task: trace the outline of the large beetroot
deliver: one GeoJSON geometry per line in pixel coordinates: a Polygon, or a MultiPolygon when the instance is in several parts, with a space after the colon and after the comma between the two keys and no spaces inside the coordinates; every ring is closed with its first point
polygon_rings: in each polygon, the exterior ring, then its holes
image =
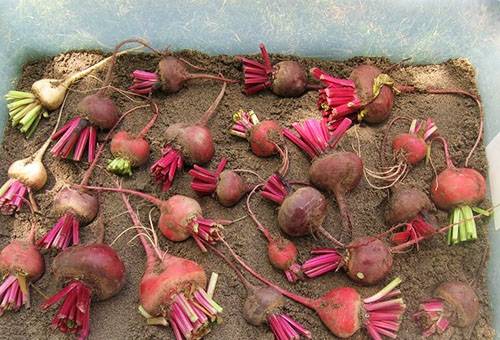
{"type": "Polygon", "coordinates": [[[275,94],[282,97],[297,97],[309,90],[316,90],[322,87],[317,84],[312,84],[308,83],[307,75],[303,67],[297,61],[282,61],[272,66],[269,55],[264,45],[261,42],[260,47],[263,63],[244,57],[237,57],[243,63],[244,81],[245,88],[244,93],[248,95],[254,94],[268,88],[275,94]]]}
{"type": "Polygon", "coordinates": [[[33,221],[30,233],[23,239],[17,239],[13,240],[4,248],[0,252],[0,316],[7,311],[17,311],[23,306],[30,307],[30,284],[38,280],[43,274],[45,270],[45,264],[43,258],[34,243],[36,231],[35,223],[33,221]]]}
{"type": "Polygon", "coordinates": [[[58,293],[47,299],[41,306],[45,310],[61,301],[60,307],[52,321],[52,326],[64,333],[77,333],[80,339],[86,339],[90,333],[90,314],[91,300],[104,301],[119,293],[125,283],[125,266],[115,250],[104,243],[104,225],[100,225],[102,229],[96,243],[71,247],[63,251],[56,256],[52,264],[52,271],[56,280],[65,285],[58,293]]]}
{"type": "Polygon", "coordinates": [[[150,170],[155,179],[162,185],[162,190],[166,191],[171,187],[177,170],[183,167],[184,162],[191,165],[208,163],[212,158],[215,152],[215,148],[211,132],[207,127],[208,121],[214,114],[216,109],[223,97],[226,89],[226,83],[224,83],[219,94],[213,103],[195,124],[177,123],[169,126],[165,133],[166,141],[161,158],[154,163],[150,170]]]}
{"type": "MultiPolygon", "coordinates": [[[[223,310],[206,292],[207,280],[204,269],[196,262],[162,252],[156,243],[148,242],[145,235],[146,231],[128,200],[126,195],[122,193],[122,198],[138,234],[140,240],[145,250],[147,259],[145,272],[141,280],[139,292],[140,304],[140,312],[148,319],[148,324],[157,325],[170,325],[176,340],[193,339],[199,339],[210,332],[223,310]]],[[[156,240],[155,235],[148,235],[150,240],[156,240]]]]}
{"type": "Polygon", "coordinates": [[[402,316],[406,308],[400,290],[395,288],[402,282],[399,278],[394,279],[385,287],[377,293],[363,300],[355,289],[347,287],[334,288],[317,299],[312,299],[294,294],[280,287],[257,272],[235,253],[227,243],[223,241],[235,260],[248,272],[259,280],[288,298],[316,312],[324,324],[335,336],[343,338],[351,337],[362,327],[366,328],[369,336],[375,340],[381,339],[383,335],[396,338],[400,325],[402,316]]]}

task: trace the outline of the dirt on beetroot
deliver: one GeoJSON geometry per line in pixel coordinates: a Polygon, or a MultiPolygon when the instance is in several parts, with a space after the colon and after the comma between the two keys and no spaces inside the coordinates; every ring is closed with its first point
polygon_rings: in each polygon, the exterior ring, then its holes
{"type": "MultiPolygon", "coordinates": [[[[481,302],[481,316],[472,329],[446,331],[443,337],[454,339],[494,339],[486,280],[488,249],[487,221],[481,219],[478,223],[478,240],[450,247],[442,236],[421,244],[420,250],[396,255],[392,276],[400,276],[403,281],[401,288],[407,307],[399,335],[399,339],[416,339],[419,331],[411,320],[411,314],[417,310],[419,301],[429,296],[441,281],[458,280],[469,282],[474,286],[481,302]]],[[[92,303],[90,339],[163,339],[173,337],[170,329],[146,325],[145,319],[138,313],[138,286],[145,267],[145,254],[138,240],[128,242],[136,233],[132,230],[116,240],[121,232],[132,225],[118,194],[102,193],[100,197],[106,229],[106,242],[111,243],[125,262],[128,280],[121,293],[107,301],[92,303]]],[[[215,116],[209,123],[216,146],[216,154],[208,167],[214,168],[223,156],[229,160],[229,168],[244,168],[254,170],[264,178],[280,167],[279,157],[258,158],[251,153],[248,142],[229,134],[232,113],[240,109],[253,109],[260,119],[275,119],[285,126],[308,118],[319,118],[316,102],[316,92],[309,92],[298,98],[280,98],[266,91],[253,96],[244,96],[241,84],[229,85],[215,116]]],[[[220,83],[203,80],[192,80],[187,87],[174,95],[153,94],[161,110],[158,121],[148,134],[152,152],[148,163],[135,171],[133,177],[124,179],[123,186],[166,198],[175,193],[196,197],[189,184],[191,179],[186,170],[179,172],[173,186],[167,194],[162,192],[147,170],[160,155],[166,128],[171,124],[179,122],[194,123],[220,92],[220,83]]],[[[395,97],[392,118],[399,115],[419,119],[434,118],[440,133],[448,139],[456,165],[462,165],[475,140],[479,122],[478,109],[473,101],[459,96],[446,95],[401,94],[395,97]]],[[[179,243],[173,243],[160,236],[160,246],[175,255],[198,261],[208,273],[214,271],[221,274],[214,298],[224,307],[223,320],[205,339],[273,339],[272,333],[264,326],[257,328],[246,323],[241,314],[245,291],[231,270],[214,254],[201,254],[192,239],[179,243]]],[[[265,257],[267,242],[248,218],[224,228],[226,239],[249,263],[274,281],[299,294],[316,297],[337,286],[355,286],[363,296],[371,295],[383,286],[367,287],[356,286],[341,272],[294,284],[288,283],[281,272],[274,269],[265,257]]],[[[68,338],[49,328],[54,310],[43,312],[39,307],[45,295],[50,296],[59,289],[48,269],[42,279],[36,282],[32,295],[32,308],[18,313],[5,313],[0,324],[0,337],[14,339],[59,339],[68,338]]],[[[474,69],[467,60],[455,59],[442,64],[396,67],[389,72],[391,76],[402,83],[442,87],[455,87],[477,93],[474,69]]],[[[347,201],[352,213],[353,237],[385,232],[384,217],[389,191],[374,190],[363,179],[361,184],[347,196],[347,201]]],[[[54,224],[57,218],[52,210],[53,197],[63,186],[78,182],[89,164],[62,161],[47,153],[44,160],[50,177],[44,189],[34,195],[43,213],[36,216],[39,237],[54,224]]],[[[58,78],[102,60],[103,55],[97,51],[67,53],[27,63],[24,67],[16,90],[28,90],[33,82],[44,77],[58,78]]],[[[0,176],[2,183],[7,179],[7,169],[10,163],[33,153],[45,140],[55,124],[57,113],[52,113],[49,119],[43,119],[31,140],[27,140],[14,128],[6,127],[1,150],[0,176]]],[[[271,54],[274,63],[283,60],[297,60],[307,69],[316,66],[332,74],[347,78],[353,67],[362,63],[372,63],[385,70],[391,66],[387,59],[355,57],[346,61],[334,61],[271,54]]],[[[193,51],[183,51],[176,54],[214,74],[223,73],[227,78],[242,79],[241,63],[231,56],[211,56],[193,51]]],[[[130,73],[135,69],[154,70],[160,58],[152,55],[138,54],[119,57],[112,85],[119,88],[127,88],[131,83],[130,73]]],[[[367,168],[376,168],[379,164],[379,149],[384,135],[384,124],[358,127],[361,155],[367,168]]],[[[76,115],[76,105],[90,91],[99,87],[104,77],[103,71],[82,79],[70,89],[63,116],[63,122],[76,115]]],[[[333,339],[315,313],[289,301],[285,310],[312,332],[315,339],[333,339]]],[[[29,227],[30,214],[25,208],[16,218],[0,216],[0,247],[4,247],[14,237],[21,237],[29,227]]],[[[244,201],[231,208],[225,208],[209,197],[199,197],[206,218],[236,219],[246,214],[244,201]]],[[[275,234],[279,233],[276,205],[255,195],[252,205],[260,220],[275,234]]],[[[306,181],[310,162],[306,155],[287,141],[290,152],[290,179],[306,181]]],[[[428,193],[434,170],[423,162],[413,168],[401,185],[418,187],[428,193]]],[[[120,127],[132,133],[138,133],[152,114],[148,108],[129,114],[120,127]]],[[[334,235],[341,232],[340,216],[333,195],[325,193],[329,203],[328,214],[324,227],[334,235]]],[[[108,146],[90,182],[94,185],[113,186],[112,177],[104,170],[111,156],[108,146]]],[[[328,244],[308,236],[293,240],[299,249],[299,260],[307,260],[310,249],[328,244]]],[[[138,209],[143,223],[148,224],[150,211],[155,224],[159,214],[157,209],[132,196],[131,203],[138,209]]],[[[469,162],[472,167],[486,175],[487,167],[484,148],[482,144],[469,162]]],[[[133,101],[114,91],[111,96],[122,112],[142,103],[138,98],[133,101]]],[[[358,148],[355,130],[351,128],[340,144],[340,149],[351,151],[358,148]]],[[[445,166],[442,149],[436,144],[432,151],[432,159],[439,173],[445,166]]],[[[81,229],[82,242],[91,242],[96,236],[97,222],[81,229]]],[[[396,123],[391,135],[408,130],[407,123],[396,123]]],[[[447,224],[447,212],[437,211],[440,226],[447,224]]],[[[366,339],[368,335],[363,331],[355,334],[354,339],[366,339]]],[[[53,257],[44,256],[49,269],[53,257]]],[[[250,183],[256,179],[248,177],[250,183]]]]}

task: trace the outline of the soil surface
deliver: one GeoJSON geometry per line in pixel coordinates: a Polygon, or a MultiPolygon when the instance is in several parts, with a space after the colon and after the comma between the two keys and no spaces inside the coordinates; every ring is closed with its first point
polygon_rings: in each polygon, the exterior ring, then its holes
{"type": "MultiPolygon", "coordinates": [[[[399,276],[403,281],[401,289],[408,308],[399,333],[400,339],[416,339],[419,332],[410,318],[420,300],[430,296],[435,286],[445,280],[461,280],[473,283],[481,302],[481,316],[473,329],[451,330],[445,334],[445,338],[494,339],[486,282],[488,247],[487,221],[481,219],[478,223],[478,241],[448,247],[443,236],[421,244],[420,250],[396,255],[392,276],[399,276]]],[[[118,295],[107,301],[93,303],[91,309],[91,339],[173,339],[171,329],[146,325],[145,320],[138,312],[138,287],[145,265],[144,251],[137,240],[130,242],[135,232],[129,231],[117,239],[121,232],[132,225],[119,195],[110,193],[100,195],[106,227],[106,242],[111,243],[125,262],[127,271],[127,283],[118,295]]],[[[215,117],[209,123],[216,145],[216,155],[208,167],[213,168],[223,156],[229,159],[229,168],[244,168],[254,170],[265,178],[278,168],[280,161],[277,157],[266,159],[258,158],[251,153],[247,141],[228,135],[232,113],[241,108],[255,110],[260,119],[276,119],[284,126],[309,117],[320,117],[316,107],[317,92],[309,92],[298,98],[280,98],[267,91],[248,97],[241,93],[242,85],[229,85],[215,117]]],[[[153,194],[164,199],[176,193],[196,197],[189,185],[191,179],[186,170],[178,172],[174,185],[168,193],[162,193],[149,174],[148,167],[159,157],[166,127],[177,122],[193,123],[209,106],[220,90],[221,83],[194,79],[185,89],[174,95],[153,94],[162,114],[147,136],[153,146],[149,163],[124,180],[124,186],[153,194]]],[[[479,124],[478,110],[474,102],[463,97],[451,95],[402,94],[395,97],[392,117],[401,116],[424,119],[430,116],[435,120],[441,134],[447,138],[456,164],[462,165],[475,140],[479,124]]],[[[252,327],[244,321],[240,310],[245,296],[245,291],[232,272],[217,256],[201,253],[192,239],[179,243],[170,242],[160,235],[161,247],[175,255],[198,261],[210,274],[213,270],[221,274],[214,298],[224,307],[223,321],[205,339],[273,339],[272,334],[266,326],[252,327]]],[[[272,280],[297,293],[314,297],[338,286],[355,286],[363,296],[371,295],[383,286],[363,287],[354,285],[342,271],[309,281],[289,284],[280,272],[273,269],[266,258],[266,241],[248,218],[225,228],[226,238],[243,258],[272,280]]],[[[7,313],[1,318],[0,333],[3,339],[61,339],[66,337],[49,327],[55,309],[41,311],[42,294],[53,295],[61,286],[51,276],[50,267],[53,256],[45,255],[47,272],[35,285],[32,295],[32,308],[18,313],[7,313]]],[[[474,68],[465,60],[458,59],[437,65],[395,67],[389,72],[398,82],[441,87],[454,87],[476,92],[474,68]]],[[[383,217],[389,191],[374,190],[363,179],[359,186],[347,196],[354,223],[354,236],[380,233],[387,229],[383,217]]],[[[47,153],[44,160],[50,176],[45,188],[34,195],[43,213],[36,217],[40,235],[53,225],[58,218],[52,211],[52,198],[65,185],[78,182],[89,164],[58,160],[47,153]]],[[[85,51],[68,53],[28,63],[24,66],[17,89],[28,90],[34,81],[45,77],[59,78],[103,59],[101,52],[85,51]]],[[[8,165],[15,160],[29,155],[37,149],[49,135],[56,122],[57,113],[53,112],[48,119],[43,120],[32,138],[27,140],[15,129],[7,126],[1,149],[0,180],[6,182],[8,165]]],[[[298,60],[306,69],[318,66],[335,75],[346,78],[354,66],[363,63],[373,63],[384,69],[391,66],[387,60],[379,58],[355,58],[345,61],[333,61],[272,54],[273,62],[288,59],[298,60]]],[[[177,53],[210,73],[223,73],[227,78],[242,79],[240,63],[231,56],[210,56],[190,50],[177,53]]],[[[117,63],[113,86],[126,89],[131,83],[130,73],[136,69],[155,70],[160,57],[144,54],[121,56],[117,63]]],[[[358,127],[362,158],[367,168],[375,169],[379,164],[379,150],[385,129],[383,125],[358,127]]],[[[99,87],[105,74],[102,70],[74,85],[68,97],[62,123],[76,115],[76,105],[84,95],[99,87]]],[[[30,215],[25,207],[16,217],[0,216],[0,246],[4,247],[12,237],[21,237],[29,227],[30,215]]],[[[290,301],[285,310],[313,333],[315,339],[329,339],[333,337],[313,312],[290,301]]],[[[232,208],[223,208],[211,197],[198,198],[203,208],[205,217],[234,219],[246,215],[243,202],[232,208]]],[[[423,163],[412,169],[402,184],[420,188],[428,192],[435,171],[423,163]]],[[[261,221],[277,235],[277,206],[258,197],[251,202],[261,221]]],[[[309,159],[292,144],[288,143],[291,162],[289,179],[306,181],[309,159]]],[[[120,127],[131,132],[139,132],[151,114],[148,109],[133,112],[120,127]]],[[[111,156],[107,147],[91,180],[91,184],[113,186],[112,178],[103,170],[111,156]]],[[[330,204],[324,227],[334,234],[340,233],[339,213],[333,196],[325,192],[330,204]]],[[[295,240],[303,262],[311,248],[330,244],[318,238],[304,237],[295,240]]],[[[159,214],[150,204],[133,197],[132,204],[140,210],[143,223],[149,223],[148,214],[152,209],[152,220],[155,225],[159,214]]],[[[140,99],[131,100],[115,91],[110,93],[122,112],[142,103],[140,99]]],[[[486,176],[486,160],[482,143],[469,164],[486,176]]],[[[432,151],[432,159],[437,171],[444,169],[443,149],[436,143],[432,151]]],[[[356,136],[352,128],[339,146],[346,150],[357,148],[356,136]]],[[[90,242],[95,238],[96,222],[80,230],[84,242],[90,242]]],[[[408,123],[399,121],[391,131],[391,135],[408,129],[408,123]]],[[[447,224],[447,212],[436,211],[441,226],[447,224]]],[[[365,340],[367,333],[362,329],[352,338],[365,340]]]]}

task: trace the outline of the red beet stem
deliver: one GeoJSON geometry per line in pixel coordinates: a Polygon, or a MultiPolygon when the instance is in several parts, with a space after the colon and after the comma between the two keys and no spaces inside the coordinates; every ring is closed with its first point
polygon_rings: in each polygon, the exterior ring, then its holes
{"type": "Polygon", "coordinates": [[[183,167],[183,159],[182,155],[180,151],[175,149],[171,145],[166,145],[162,151],[162,157],[158,160],[151,166],[150,171],[155,178],[158,182],[162,183],[162,191],[165,192],[169,190],[174,180],[176,171],[183,167]]]}
{"type": "Polygon", "coordinates": [[[239,82],[236,80],[226,78],[222,76],[217,76],[209,74],[199,73],[188,73],[188,79],[207,79],[223,81],[224,83],[228,83],[232,84],[237,83],[239,82]]]}
{"type": "Polygon", "coordinates": [[[438,136],[433,138],[433,142],[435,140],[440,142],[442,143],[445,155],[445,159],[447,167],[448,168],[455,168],[451,156],[449,152],[449,148],[448,143],[445,138],[441,136],[438,136]]]}
{"type": "Polygon", "coordinates": [[[347,230],[348,238],[350,241],[352,238],[352,221],[351,216],[347,202],[344,194],[342,190],[335,190],[334,193],[337,204],[341,215],[341,219],[343,227],[343,232],[347,230]]]}
{"type": "Polygon", "coordinates": [[[273,69],[269,55],[263,43],[262,42],[259,46],[262,55],[263,63],[261,63],[251,59],[243,57],[237,57],[242,61],[243,65],[245,92],[245,94],[249,95],[254,94],[271,86],[272,84],[270,77],[272,73],[273,69]]]}
{"type": "Polygon", "coordinates": [[[290,189],[288,185],[285,181],[283,177],[276,173],[272,175],[268,179],[263,186],[263,190],[261,192],[261,196],[278,204],[281,205],[286,197],[290,193],[290,189]]]}
{"type": "Polygon", "coordinates": [[[257,227],[262,233],[264,235],[268,242],[273,242],[274,240],[271,234],[267,228],[259,221],[254,213],[251,208],[250,204],[250,200],[253,195],[256,191],[258,189],[262,186],[262,184],[255,187],[254,187],[247,197],[246,202],[247,210],[249,214],[249,215],[254,222],[257,227]]]}
{"type": "Polygon", "coordinates": [[[143,199],[159,207],[163,204],[162,200],[154,196],[141,192],[134,190],[123,188],[101,187],[82,185],[78,185],[78,187],[85,189],[97,191],[111,192],[124,193],[134,195],[143,199]]]}
{"type": "Polygon", "coordinates": [[[191,188],[195,191],[202,194],[210,194],[216,191],[219,176],[224,169],[227,163],[227,158],[222,158],[215,171],[210,171],[200,166],[195,164],[188,174],[193,177],[191,184],[191,188]]]}
{"type": "Polygon", "coordinates": [[[226,88],[228,83],[224,82],[221,90],[219,94],[211,105],[202,116],[197,123],[202,126],[207,126],[208,122],[215,112],[225,93],[226,88]]]}
{"type": "Polygon", "coordinates": [[[143,128],[138,135],[137,138],[144,138],[147,133],[152,127],[155,123],[159,115],[159,109],[156,103],[152,101],[151,100],[150,106],[153,113],[151,118],[148,122],[143,128]]]}
{"type": "Polygon", "coordinates": [[[338,246],[342,248],[345,248],[345,244],[341,242],[331,235],[324,227],[320,226],[319,226],[315,229],[318,231],[319,231],[321,235],[331,242],[338,246]]]}
{"type": "Polygon", "coordinates": [[[52,229],[41,238],[37,243],[38,246],[45,249],[54,248],[59,250],[63,250],[70,246],[79,244],[79,232],[80,224],[77,218],[70,212],[66,212],[63,216],[61,216],[52,229]]]}
{"type": "Polygon", "coordinates": [[[343,266],[343,257],[336,249],[332,248],[322,248],[318,249],[313,249],[310,254],[315,255],[304,263],[301,268],[305,275],[310,278],[315,278],[332,271],[336,271],[343,266]]]}

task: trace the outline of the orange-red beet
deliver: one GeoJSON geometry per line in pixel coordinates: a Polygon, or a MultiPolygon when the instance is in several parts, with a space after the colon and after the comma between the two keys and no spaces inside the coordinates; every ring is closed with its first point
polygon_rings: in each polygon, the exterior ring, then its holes
{"type": "Polygon", "coordinates": [[[268,256],[271,263],[275,268],[285,271],[289,270],[290,266],[296,262],[298,253],[297,249],[294,243],[282,238],[278,238],[275,240],[273,240],[268,243],[268,256]]]}
{"type": "Polygon", "coordinates": [[[150,147],[148,142],[142,137],[138,138],[131,135],[125,131],[120,131],[114,135],[111,141],[110,146],[111,151],[112,155],[116,157],[120,157],[130,161],[132,166],[140,166],[146,163],[149,157],[150,151],[150,147]]]}
{"type": "Polygon", "coordinates": [[[175,148],[181,151],[184,161],[188,164],[203,164],[209,162],[212,158],[215,152],[215,150],[212,135],[209,129],[202,125],[197,124],[193,125],[190,125],[182,123],[176,123],[168,127],[165,133],[166,140],[166,144],[170,144],[175,148]]]}
{"type": "Polygon", "coordinates": [[[18,239],[10,242],[0,253],[0,274],[4,274],[6,272],[13,274],[20,272],[25,273],[29,281],[36,281],[41,277],[45,270],[45,264],[43,259],[36,246],[27,240],[18,239]]]}
{"type": "Polygon", "coordinates": [[[277,152],[276,145],[281,142],[282,129],[276,121],[272,120],[264,120],[251,128],[248,137],[250,144],[252,152],[259,157],[269,157],[277,152]]]}
{"type": "Polygon", "coordinates": [[[395,136],[392,142],[393,153],[396,155],[400,154],[403,156],[407,163],[414,165],[422,161],[426,157],[427,151],[427,145],[424,139],[414,134],[407,133],[403,133],[395,136]]]}
{"type": "Polygon", "coordinates": [[[172,241],[183,241],[190,237],[192,233],[188,226],[193,219],[202,215],[202,209],[196,200],[182,195],[175,195],[167,200],[162,202],[160,207],[161,213],[158,224],[160,230],[166,238],[172,241]]]}

